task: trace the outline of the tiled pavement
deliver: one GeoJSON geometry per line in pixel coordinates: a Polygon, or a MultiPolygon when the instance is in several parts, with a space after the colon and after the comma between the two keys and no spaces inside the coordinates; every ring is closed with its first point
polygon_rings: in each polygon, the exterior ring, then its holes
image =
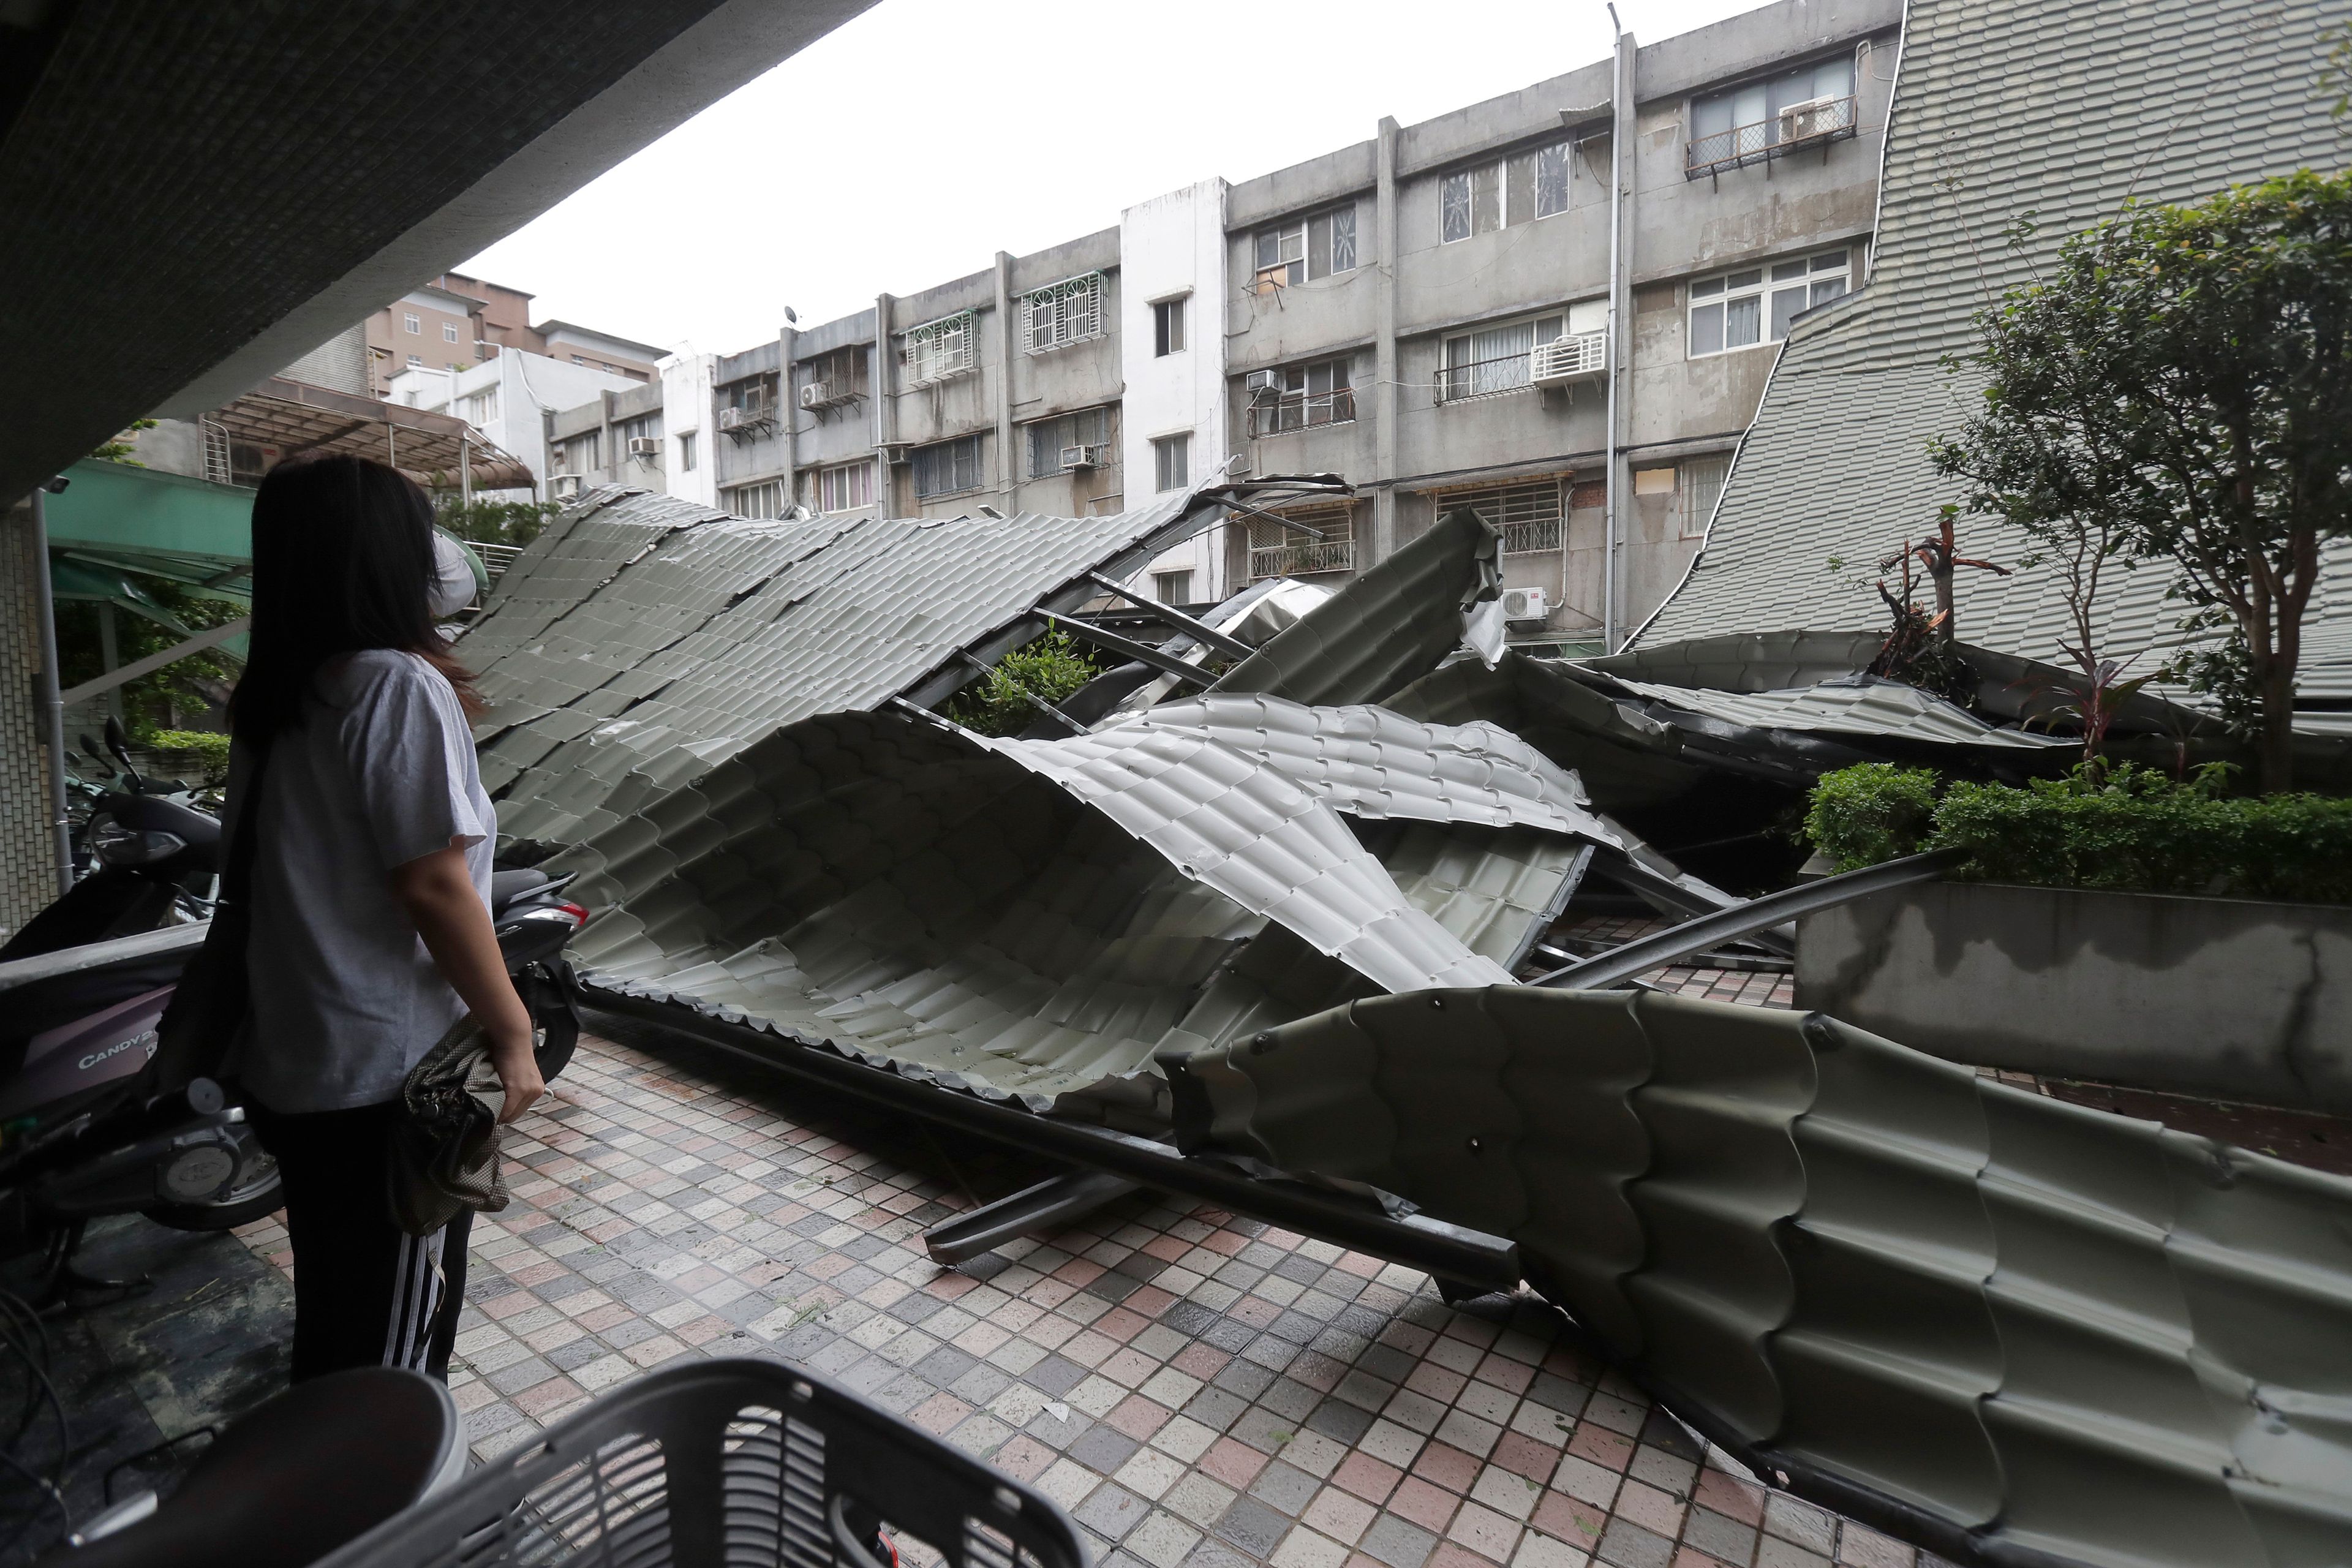
{"type": "MultiPolygon", "coordinates": [[[[1647,977],[1652,984],[1678,994],[1740,1004],[1785,1008],[1793,1007],[1793,975],[1785,972],[1735,970],[1700,965],[1680,965],[1647,977]]],[[[1667,929],[1668,922],[1653,918],[1606,915],[1588,917],[1559,927],[1553,940],[1567,939],[1571,946],[1579,942],[1612,946],[1667,929]]]]}
{"type": "MultiPolygon", "coordinates": [[[[694,1353],[779,1355],[834,1377],[1060,1500],[1117,1568],[1582,1568],[1593,1561],[1621,1568],[1931,1568],[1938,1560],[1761,1486],[1573,1348],[1559,1317],[1530,1297],[1444,1306],[1426,1277],[1244,1218],[1138,1195],[1059,1234],[946,1271],[927,1261],[918,1236],[940,1217],[1034,1180],[1039,1173],[983,1149],[811,1100],[751,1069],[689,1047],[639,1047],[588,1037],[546,1108],[518,1123],[512,1206],[478,1225],[453,1386],[478,1457],[496,1455],[639,1370],[694,1353]]],[[[266,1221],[245,1238],[269,1260],[287,1266],[283,1230],[266,1221]]]]}

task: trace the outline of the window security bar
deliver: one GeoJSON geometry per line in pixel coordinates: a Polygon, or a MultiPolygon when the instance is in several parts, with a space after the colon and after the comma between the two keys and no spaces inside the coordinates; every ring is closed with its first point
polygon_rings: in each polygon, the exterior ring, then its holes
{"type": "Polygon", "coordinates": [[[1686,150],[1686,179],[1709,175],[1853,136],[1857,130],[1857,100],[1852,96],[1815,99],[1788,105],[1771,118],[1693,140],[1686,150]]]}

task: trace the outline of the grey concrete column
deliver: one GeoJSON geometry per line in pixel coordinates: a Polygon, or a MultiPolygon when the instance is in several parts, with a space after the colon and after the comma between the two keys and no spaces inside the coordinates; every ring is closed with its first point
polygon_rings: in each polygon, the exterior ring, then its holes
{"type": "Polygon", "coordinates": [[[999,489],[1006,512],[1018,512],[1014,499],[1020,477],[1013,439],[1012,385],[1013,361],[1013,337],[1012,322],[1011,254],[1000,251],[994,257],[994,294],[996,319],[996,345],[1000,367],[995,396],[995,429],[1002,482],[999,489]]]}
{"type": "Polygon", "coordinates": [[[799,412],[795,382],[797,328],[788,323],[779,328],[779,424],[782,436],[781,456],[784,472],[784,497],[786,511],[798,500],[797,423],[799,412]]]}
{"type": "Polygon", "coordinates": [[[877,516],[897,516],[894,473],[882,449],[889,441],[895,429],[896,361],[891,349],[891,323],[894,297],[887,292],[876,296],[874,360],[871,382],[877,464],[880,470],[876,479],[877,516]]]}
{"type": "Polygon", "coordinates": [[[1375,351],[1377,390],[1374,405],[1373,516],[1368,557],[1358,560],[1359,570],[1385,559],[1397,547],[1394,482],[1397,473],[1397,426],[1400,392],[1396,320],[1396,269],[1399,242],[1396,156],[1399,125],[1392,116],[1381,118],[1376,137],[1375,250],[1378,269],[1375,276],[1375,351]]]}

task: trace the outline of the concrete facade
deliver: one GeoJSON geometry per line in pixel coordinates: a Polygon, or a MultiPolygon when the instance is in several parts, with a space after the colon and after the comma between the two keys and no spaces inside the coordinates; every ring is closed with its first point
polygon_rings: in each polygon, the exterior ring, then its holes
{"type": "Polygon", "coordinates": [[[593,400],[547,416],[550,473],[551,499],[606,484],[621,484],[664,492],[667,449],[662,386],[656,382],[602,393],[593,400]]]}
{"type": "Polygon", "coordinates": [[[464,419],[490,443],[517,458],[529,469],[543,500],[556,468],[552,462],[551,417],[612,393],[626,392],[639,384],[622,374],[576,365],[511,349],[489,360],[459,370],[410,369],[394,377],[385,394],[388,400],[411,406],[445,412],[464,419]]]}
{"type": "Polygon", "coordinates": [[[372,314],[361,325],[368,364],[366,392],[389,396],[392,381],[408,368],[465,369],[509,351],[521,351],[648,384],[655,380],[661,350],[575,324],[552,321],[533,325],[530,320],[531,293],[466,275],[446,272],[372,314]]]}
{"type": "Polygon", "coordinates": [[[1210,179],[1122,210],[1118,226],[957,279],[711,360],[707,384],[665,368],[665,419],[671,435],[702,429],[702,499],[749,516],[877,507],[898,515],[954,516],[980,507],[1084,515],[1220,475],[1335,472],[1359,487],[1355,502],[1226,523],[1151,563],[1160,589],[1206,602],[1276,574],[1337,584],[1421,533],[1445,507],[1473,505],[1506,533],[1506,587],[1541,590],[1544,608],[1513,622],[1515,640],[1587,650],[1625,637],[1685,574],[1792,315],[1857,287],[1865,273],[1902,0],[1779,0],[1724,22],[1605,59],[1412,126],[1383,120],[1371,138],[1246,182],[1210,179]]]}

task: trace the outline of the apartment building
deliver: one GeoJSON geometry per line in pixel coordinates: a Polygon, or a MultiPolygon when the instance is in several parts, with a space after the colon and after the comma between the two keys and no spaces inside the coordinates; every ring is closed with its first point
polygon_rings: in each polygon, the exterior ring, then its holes
{"type": "Polygon", "coordinates": [[[394,378],[408,369],[462,370],[512,349],[650,384],[664,350],[562,321],[530,324],[531,293],[451,272],[416,289],[369,317],[363,324],[373,394],[385,396],[394,378]]]}
{"type": "Polygon", "coordinates": [[[1224,474],[1337,473],[1359,487],[1355,500],[1238,518],[1152,563],[1158,596],[1198,604],[1274,574],[1337,582],[1378,562],[1455,505],[1474,507],[1503,531],[1513,637],[1587,650],[1619,644],[1685,573],[1791,321],[1859,286],[1866,269],[1902,13],[1900,0],[1780,0],[1716,25],[1637,48],[1412,126],[1384,120],[1370,139],[1247,182],[1210,179],[1124,209],[1116,226],[807,330],[793,326],[737,355],[679,355],[662,363],[664,488],[751,517],[876,509],[896,515],[954,516],[983,507],[1073,515],[1117,508],[1224,474]]]}
{"type": "MultiPolygon", "coordinates": [[[[384,394],[385,401],[451,414],[466,421],[493,446],[519,460],[530,476],[538,499],[577,490],[577,482],[556,483],[558,477],[580,474],[569,466],[586,456],[589,438],[580,435],[568,444],[556,436],[557,427],[584,431],[590,426],[583,409],[602,412],[610,395],[643,393],[648,405],[656,401],[655,389],[625,374],[509,348],[478,363],[453,368],[409,367],[393,378],[384,394]]],[[[517,490],[514,499],[527,499],[531,493],[517,490]]],[[[602,458],[601,434],[595,438],[602,458]]]]}

